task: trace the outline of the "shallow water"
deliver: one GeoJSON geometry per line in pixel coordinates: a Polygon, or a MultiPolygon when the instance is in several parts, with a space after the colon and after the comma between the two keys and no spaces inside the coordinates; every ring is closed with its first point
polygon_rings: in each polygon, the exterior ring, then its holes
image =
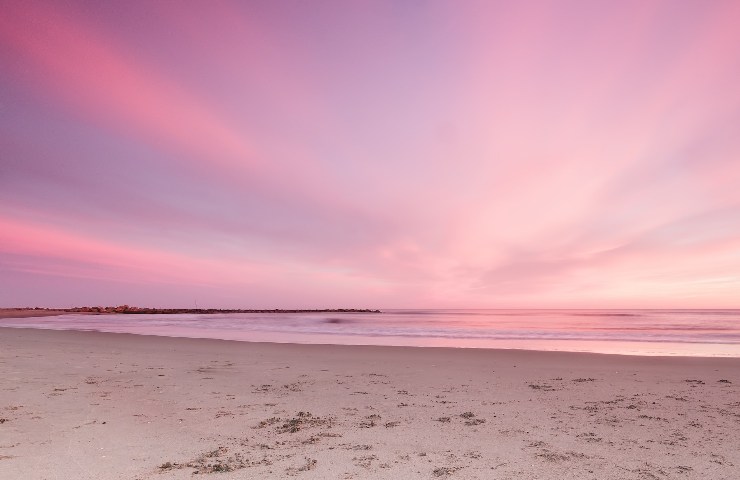
{"type": "Polygon", "coordinates": [[[71,314],[59,316],[0,320],[0,326],[66,330],[84,330],[181,337],[288,343],[462,347],[471,348],[509,348],[556,351],[573,351],[638,355],[723,356],[740,357],[740,310],[388,310],[378,314],[360,313],[249,314],[173,315],[87,315],[71,314]]]}

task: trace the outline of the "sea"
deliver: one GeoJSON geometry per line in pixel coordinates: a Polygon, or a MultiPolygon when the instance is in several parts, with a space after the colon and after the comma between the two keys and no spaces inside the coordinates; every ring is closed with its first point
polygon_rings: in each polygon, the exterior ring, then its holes
{"type": "Polygon", "coordinates": [[[460,309],[454,310],[396,309],[373,313],[287,313],[139,315],[121,314],[68,314],[51,317],[0,319],[0,326],[7,327],[108,332],[175,337],[202,338],[257,342],[357,345],[513,349],[580,352],[648,356],[740,357],[740,310],[484,310],[460,309]]]}

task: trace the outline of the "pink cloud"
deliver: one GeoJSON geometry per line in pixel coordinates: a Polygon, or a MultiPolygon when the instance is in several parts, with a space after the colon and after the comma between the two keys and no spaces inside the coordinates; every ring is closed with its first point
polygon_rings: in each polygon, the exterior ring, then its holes
{"type": "Polygon", "coordinates": [[[95,120],[113,123],[116,127],[146,135],[155,145],[162,143],[182,154],[187,154],[191,151],[207,155],[215,162],[237,163],[242,166],[252,166],[259,162],[243,134],[224,124],[218,114],[181,87],[157,72],[149,70],[121,52],[109,41],[82,23],[57,10],[54,5],[25,2],[8,10],[3,17],[0,32],[8,43],[33,59],[41,68],[35,72],[23,72],[53,95],[60,95],[73,107],[84,111],[95,120]]]}
{"type": "MultiPolygon", "coordinates": [[[[3,253],[31,259],[28,264],[15,266],[19,271],[43,273],[61,276],[89,276],[133,282],[138,281],[180,283],[184,281],[197,284],[226,283],[236,280],[233,266],[219,260],[194,258],[145,247],[96,239],[89,235],[81,235],[62,229],[4,218],[0,218],[0,249],[3,253]],[[66,265],[58,269],[53,267],[53,261],[63,261],[66,265]]],[[[242,278],[255,277],[257,269],[244,263],[238,263],[238,270],[242,278]]]]}
{"type": "Polygon", "coordinates": [[[193,5],[132,3],[126,6],[11,2],[0,20],[1,102],[8,114],[0,122],[0,227],[0,249],[6,274],[47,282],[49,278],[124,280],[129,283],[167,284],[169,298],[177,298],[176,286],[209,285],[211,298],[245,307],[239,292],[246,287],[282,307],[298,303],[322,306],[339,298],[382,306],[607,306],[732,305],[738,284],[736,250],[740,143],[735,132],[740,108],[738,2],[534,3],[429,4],[410,10],[393,3],[278,6],[220,1],[193,5]]]}

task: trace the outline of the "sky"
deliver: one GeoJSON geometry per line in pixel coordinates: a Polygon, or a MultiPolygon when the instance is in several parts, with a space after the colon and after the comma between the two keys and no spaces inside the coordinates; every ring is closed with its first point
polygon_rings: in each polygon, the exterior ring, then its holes
{"type": "Polygon", "coordinates": [[[740,308],[740,12],[738,1],[357,1],[0,1],[0,306],[133,305],[163,307],[301,308],[740,308]]]}

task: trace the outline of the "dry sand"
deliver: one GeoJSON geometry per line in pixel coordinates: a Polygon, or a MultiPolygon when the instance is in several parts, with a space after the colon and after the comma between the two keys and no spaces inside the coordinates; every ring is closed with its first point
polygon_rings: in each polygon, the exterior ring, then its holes
{"type": "Polygon", "coordinates": [[[630,357],[586,354],[489,350],[263,344],[80,332],[65,332],[0,328],[0,479],[183,479],[207,477],[217,479],[275,479],[293,476],[303,479],[670,479],[735,480],[740,478],[740,359],[630,357]]]}

